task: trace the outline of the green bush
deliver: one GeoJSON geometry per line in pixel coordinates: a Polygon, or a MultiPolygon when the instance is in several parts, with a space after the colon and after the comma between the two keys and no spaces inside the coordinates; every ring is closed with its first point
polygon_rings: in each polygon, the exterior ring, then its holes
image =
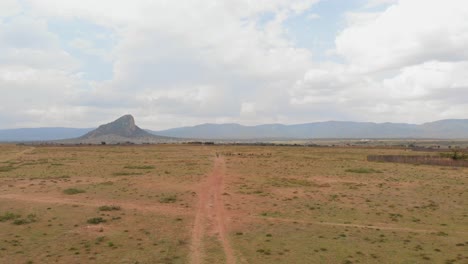
{"type": "Polygon", "coordinates": [[[133,172],[116,172],[112,174],[115,176],[130,176],[139,175],[143,175],[143,173],[133,172]]]}
{"type": "Polygon", "coordinates": [[[21,217],[20,215],[9,212],[4,213],[1,217],[0,215],[0,222],[5,222],[7,221],[16,219],[21,217]]]}
{"type": "Polygon", "coordinates": [[[133,165],[129,165],[124,167],[126,169],[143,169],[141,170],[149,169],[153,169],[156,167],[149,165],[143,165],[139,166],[133,165]]]}
{"type": "Polygon", "coordinates": [[[175,203],[177,200],[177,196],[174,194],[169,194],[171,195],[166,194],[161,197],[160,196],[159,202],[162,203],[175,203]]]}
{"type": "Polygon", "coordinates": [[[63,192],[64,194],[71,195],[82,193],[85,193],[85,191],[80,189],[72,188],[67,188],[69,189],[65,189],[63,192]]]}
{"type": "Polygon", "coordinates": [[[382,173],[382,171],[377,170],[369,168],[359,168],[355,169],[347,169],[346,172],[357,173],[382,173]]]}
{"type": "Polygon", "coordinates": [[[121,210],[121,207],[120,206],[110,205],[111,206],[104,205],[106,206],[101,206],[99,207],[99,211],[117,211],[121,210]]]}
{"type": "Polygon", "coordinates": [[[440,153],[440,156],[446,158],[450,158],[454,160],[466,160],[468,159],[468,155],[467,155],[463,152],[456,150],[452,151],[454,152],[448,153],[440,153]]]}
{"type": "Polygon", "coordinates": [[[13,221],[13,224],[16,225],[22,225],[32,223],[37,221],[37,218],[35,214],[30,214],[25,218],[21,219],[17,219],[13,221]]]}
{"type": "Polygon", "coordinates": [[[94,217],[96,218],[91,218],[87,220],[87,223],[92,224],[97,224],[104,223],[107,221],[101,217],[94,217]]]}

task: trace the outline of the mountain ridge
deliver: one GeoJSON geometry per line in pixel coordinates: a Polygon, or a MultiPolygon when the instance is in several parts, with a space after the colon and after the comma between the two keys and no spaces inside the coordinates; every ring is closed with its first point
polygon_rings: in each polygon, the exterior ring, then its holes
{"type": "Polygon", "coordinates": [[[222,124],[217,124],[207,123],[193,126],[189,126],[157,131],[150,131],[151,133],[164,136],[203,139],[247,139],[287,138],[291,139],[336,138],[439,138],[444,139],[457,138],[464,139],[468,138],[468,119],[446,119],[420,124],[396,123],[386,122],[382,123],[368,122],[340,121],[328,121],[288,125],[282,124],[265,124],[250,126],[246,126],[234,123],[222,124]]]}
{"type": "Polygon", "coordinates": [[[150,142],[177,138],[182,139],[201,139],[222,140],[269,139],[273,138],[292,139],[350,138],[348,139],[358,138],[362,139],[369,138],[410,138],[421,139],[426,138],[449,139],[468,139],[468,119],[447,119],[417,124],[382,122],[384,123],[344,121],[327,121],[287,125],[278,123],[249,126],[233,123],[220,124],[212,123],[206,123],[193,126],[188,126],[156,131],[141,128],[136,125],[133,116],[125,115],[114,121],[100,126],[93,131],[89,128],[40,128],[10,129],[0,130],[0,141],[60,140],[68,138],[79,139],[86,142],[101,140],[106,141],[106,137],[113,137],[112,141],[119,141],[138,138],[138,141],[146,141],[150,142]],[[117,133],[110,133],[124,123],[129,126],[123,125],[124,131],[117,133]],[[107,126],[114,123],[115,126],[107,126]]]}

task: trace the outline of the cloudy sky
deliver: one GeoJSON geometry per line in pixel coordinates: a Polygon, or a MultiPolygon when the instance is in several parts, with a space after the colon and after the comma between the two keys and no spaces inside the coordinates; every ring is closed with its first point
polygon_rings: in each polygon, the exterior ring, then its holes
{"type": "Polygon", "coordinates": [[[139,125],[146,128],[159,129],[204,123],[240,123],[249,125],[267,123],[299,123],[330,120],[419,123],[448,118],[468,118],[468,1],[463,0],[147,0],[0,0],[0,128],[36,127],[41,126],[92,127],[129,113],[135,116],[139,125]]]}

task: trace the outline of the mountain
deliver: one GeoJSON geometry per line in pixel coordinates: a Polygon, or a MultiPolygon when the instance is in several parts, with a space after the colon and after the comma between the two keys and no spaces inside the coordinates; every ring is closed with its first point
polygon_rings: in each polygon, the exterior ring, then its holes
{"type": "Polygon", "coordinates": [[[125,115],[110,123],[99,126],[98,128],[94,130],[89,132],[80,138],[85,139],[95,138],[109,135],[122,136],[120,137],[132,138],[149,137],[153,136],[153,135],[143,130],[136,125],[133,116],[129,115],[125,115]]]}
{"type": "Polygon", "coordinates": [[[134,117],[130,115],[125,115],[110,123],[99,126],[98,128],[80,137],[75,139],[71,139],[63,141],[65,143],[98,143],[102,142],[111,143],[121,143],[125,142],[140,143],[153,143],[164,142],[172,140],[170,137],[166,137],[154,135],[138,127],[135,123],[134,117]]]}
{"type": "Polygon", "coordinates": [[[92,130],[94,128],[74,128],[52,127],[46,128],[30,128],[10,129],[0,130],[0,141],[6,142],[25,141],[55,140],[61,139],[74,138],[81,136],[86,133],[92,130]]]}
{"type": "Polygon", "coordinates": [[[205,124],[189,127],[184,127],[158,131],[149,131],[152,133],[163,136],[200,139],[261,139],[276,138],[287,139],[354,138],[431,138],[450,139],[448,138],[468,139],[468,119],[454,119],[450,120],[443,120],[420,125],[400,123],[382,123],[333,121],[290,125],[272,124],[253,126],[245,126],[237,124],[205,124]]]}
{"type": "Polygon", "coordinates": [[[151,134],[137,126],[132,115],[125,115],[110,123],[102,125],[95,129],[86,128],[82,129],[76,128],[33,128],[0,130],[0,142],[20,142],[25,141],[29,142],[52,141],[56,143],[71,144],[100,144],[104,142],[112,144],[129,142],[136,143],[157,143],[178,141],[170,137],[159,136],[151,134]]]}
{"type": "Polygon", "coordinates": [[[60,128],[40,128],[0,130],[0,141],[24,141],[57,140],[67,138],[75,138],[70,140],[61,140],[66,143],[99,143],[103,141],[109,143],[121,142],[150,143],[180,141],[175,138],[218,140],[233,139],[290,139],[353,138],[357,139],[386,138],[427,138],[450,139],[468,139],[468,119],[449,119],[426,123],[420,125],[400,123],[345,122],[341,121],[331,121],[291,125],[275,124],[270,124],[254,126],[245,126],[237,124],[205,124],[189,127],[182,127],[159,131],[144,130],[136,126],[134,118],[130,115],[126,115],[108,124],[103,125],[92,131],[88,129],[60,128]]]}

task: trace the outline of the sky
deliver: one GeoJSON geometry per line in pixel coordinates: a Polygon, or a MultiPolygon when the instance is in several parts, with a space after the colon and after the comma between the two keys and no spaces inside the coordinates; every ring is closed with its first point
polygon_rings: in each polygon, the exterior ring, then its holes
{"type": "Polygon", "coordinates": [[[133,114],[139,126],[155,130],[206,123],[238,123],[246,125],[273,123],[292,124],[332,120],[345,121],[394,122],[422,123],[443,119],[468,118],[468,1],[463,0],[146,0],[0,0],[0,129],[27,127],[92,127],[109,122],[125,114],[133,114]]]}

